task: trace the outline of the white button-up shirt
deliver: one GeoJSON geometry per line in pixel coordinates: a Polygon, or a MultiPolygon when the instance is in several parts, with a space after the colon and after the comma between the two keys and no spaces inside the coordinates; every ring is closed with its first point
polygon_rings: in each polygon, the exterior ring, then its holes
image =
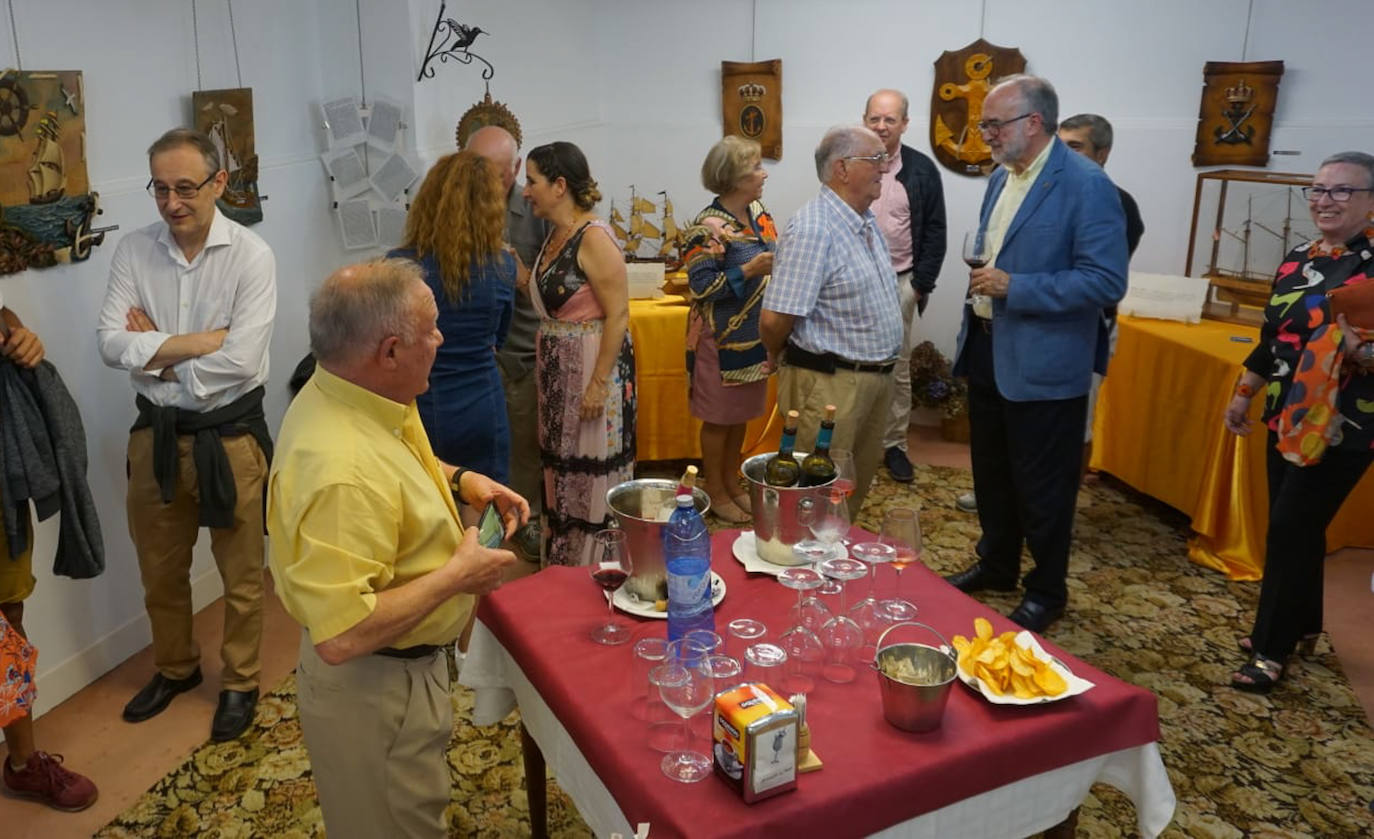
{"type": "Polygon", "coordinates": [[[189,264],[165,222],[159,221],[122,237],[115,251],[97,329],[99,351],[106,365],[129,371],[134,390],[157,405],[201,412],[222,408],[268,380],[268,353],[276,307],[275,260],[270,247],[256,234],[225,217],[216,209],[205,246],[189,264]],[[179,381],[162,381],[157,371],[143,369],[170,336],[228,328],[222,347],[215,352],[172,365],[179,381]],[[134,307],[143,309],[156,326],[156,331],[138,332],[126,330],[127,312],[134,307]]]}

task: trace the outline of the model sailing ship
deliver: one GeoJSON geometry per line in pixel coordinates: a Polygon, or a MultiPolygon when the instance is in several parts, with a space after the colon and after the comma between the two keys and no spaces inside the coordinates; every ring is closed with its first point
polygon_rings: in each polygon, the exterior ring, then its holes
{"type": "Polygon", "coordinates": [[[612,202],[609,217],[609,222],[627,261],[660,261],[665,263],[665,271],[672,272],[680,269],[682,262],[681,250],[682,235],[675,219],[672,203],[666,191],[659,191],[659,195],[663,196],[663,205],[658,226],[650,219],[661,211],[656,204],[638,195],[631,185],[630,214],[628,222],[612,202]],[[651,253],[646,257],[640,251],[647,241],[651,253]]]}
{"type": "Polygon", "coordinates": [[[65,193],[65,177],[64,156],[60,146],[60,130],[56,113],[49,112],[39,122],[35,130],[37,141],[27,173],[30,204],[49,204],[59,200],[65,193]]]}

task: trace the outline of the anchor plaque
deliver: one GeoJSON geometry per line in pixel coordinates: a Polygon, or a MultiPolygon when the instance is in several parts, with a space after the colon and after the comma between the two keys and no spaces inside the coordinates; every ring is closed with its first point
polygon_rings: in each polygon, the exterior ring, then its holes
{"type": "Polygon", "coordinates": [[[740,135],[760,142],[762,157],[780,161],[782,154],[782,116],[781,83],[782,63],[780,59],[760,62],[721,62],[723,120],[723,136],[740,135]]]}
{"type": "Polygon", "coordinates": [[[1192,159],[1194,166],[1231,165],[1265,166],[1268,162],[1270,138],[1278,87],[1285,66],[1282,61],[1258,62],[1207,62],[1204,67],[1204,86],[1201,99],[1196,140],[1192,159]]]}
{"type": "Polygon", "coordinates": [[[977,129],[984,99],[999,78],[1023,72],[1027,63],[1019,49],[995,46],[981,38],[959,50],[944,52],[934,63],[935,70],[930,113],[931,147],[936,159],[947,168],[961,175],[980,176],[988,174],[994,167],[990,151],[977,129]]]}

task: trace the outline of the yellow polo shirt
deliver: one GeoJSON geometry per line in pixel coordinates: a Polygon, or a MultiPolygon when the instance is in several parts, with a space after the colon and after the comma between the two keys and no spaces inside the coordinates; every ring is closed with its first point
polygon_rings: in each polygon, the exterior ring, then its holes
{"type": "Polygon", "coordinates": [[[1051,139],[1023,173],[1017,174],[1008,167],[1006,180],[995,205],[989,216],[986,232],[987,242],[990,249],[990,264],[995,266],[1005,235],[1021,206],[1044,167],[1055,141],[1051,139]]]}
{"type": "MultiPolygon", "coordinates": [[[[337,636],[365,619],[375,608],[377,592],[402,585],[442,567],[460,544],[463,532],[456,505],[413,403],[404,406],[346,381],[320,367],[288,408],[279,435],[268,484],[267,519],[270,542],[269,562],[278,595],[289,614],[308,629],[315,644],[337,636]]],[[[444,602],[411,631],[394,643],[397,648],[455,641],[473,607],[474,597],[463,593],[444,602]]]]}

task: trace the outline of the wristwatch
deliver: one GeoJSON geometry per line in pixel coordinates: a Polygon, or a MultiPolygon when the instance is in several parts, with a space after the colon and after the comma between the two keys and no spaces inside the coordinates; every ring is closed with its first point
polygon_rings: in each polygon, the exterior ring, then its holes
{"type": "Polygon", "coordinates": [[[451,491],[455,499],[460,503],[464,503],[461,492],[461,479],[464,473],[472,470],[464,467],[457,467],[449,482],[451,491]]]}
{"type": "Polygon", "coordinates": [[[1357,346],[1355,350],[1351,353],[1351,360],[1359,366],[1363,368],[1374,367],[1374,341],[1364,341],[1357,346]]]}

